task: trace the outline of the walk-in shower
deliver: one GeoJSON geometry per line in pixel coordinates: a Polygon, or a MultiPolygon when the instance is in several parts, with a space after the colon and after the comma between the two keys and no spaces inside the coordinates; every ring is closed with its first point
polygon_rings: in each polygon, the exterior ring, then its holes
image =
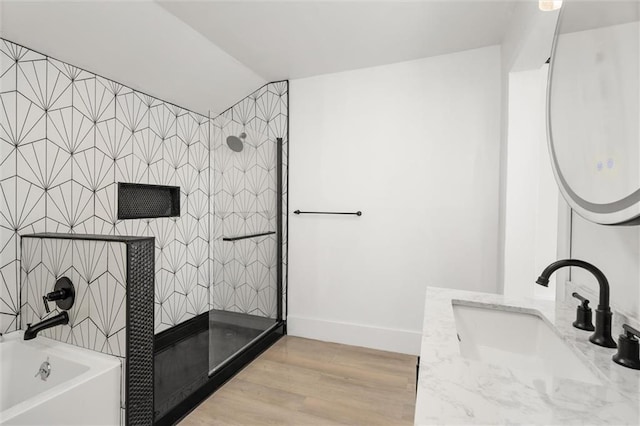
{"type": "Polygon", "coordinates": [[[280,300],[282,275],[281,265],[282,223],[281,211],[282,201],[281,181],[282,171],[282,138],[273,138],[266,120],[239,115],[254,103],[250,100],[230,111],[230,115],[219,118],[221,138],[226,144],[214,142],[214,181],[218,179],[213,196],[214,213],[213,218],[214,238],[212,244],[213,287],[211,293],[211,309],[209,317],[209,360],[210,374],[214,374],[222,368],[251,342],[277,325],[281,318],[280,300]]]}
{"type": "Polygon", "coordinates": [[[209,166],[209,238],[208,245],[209,303],[207,312],[157,335],[155,389],[157,424],[172,424],[267,347],[285,333],[286,237],[286,193],[288,124],[287,119],[287,82],[269,83],[216,118],[210,119],[209,166]]]}

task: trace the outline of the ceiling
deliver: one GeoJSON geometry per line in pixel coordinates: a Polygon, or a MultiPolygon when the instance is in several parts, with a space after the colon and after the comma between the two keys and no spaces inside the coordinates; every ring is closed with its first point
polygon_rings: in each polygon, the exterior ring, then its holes
{"type": "Polygon", "coordinates": [[[363,1],[318,1],[312,0],[280,1],[124,0],[46,1],[0,0],[0,36],[127,85],[151,95],[204,114],[221,112],[268,81],[291,79],[410,60],[501,43],[516,2],[506,1],[363,1]]]}
{"type": "Polygon", "coordinates": [[[564,10],[561,29],[561,33],[568,33],[593,29],[609,26],[637,21],[640,19],[640,3],[636,0],[631,0],[620,1],[611,0],[607,1],[591,2],[586,1],[582,2],[572,2],[565,5],[564,10]]]}
{"type": "Polygon", "coordinates": [[[85,69],[161,99],[206,115],[210,109],[214,114],[224,110],[266,82],[263,78],[239,62],[189,26],[152,1],[47,1],[3,0],[0,9],[0,36],[60,60],[85,69]]]}
{"type": "Polygon", "coordinates": [[[167,10],[262,77],[267,80],[291,79],[405,61],[497,44],[501,42],[515,3],[507,1],[344,1],[222,1],[156,0],[167,10]]]}

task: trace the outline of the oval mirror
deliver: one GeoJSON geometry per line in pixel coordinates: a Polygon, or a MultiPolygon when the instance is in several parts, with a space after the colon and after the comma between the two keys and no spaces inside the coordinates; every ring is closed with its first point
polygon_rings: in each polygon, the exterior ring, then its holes
{"type": "Polygon", "coordinates": [[[634,1],[592,2],[565,1],[563,5],[556,30],[550,66],[547,99],[547,128],[550,154],[555,177],[561,192],[572,208],[585,219],[601,224],[640,224],[640,26],[640,4],[634,1]]]}

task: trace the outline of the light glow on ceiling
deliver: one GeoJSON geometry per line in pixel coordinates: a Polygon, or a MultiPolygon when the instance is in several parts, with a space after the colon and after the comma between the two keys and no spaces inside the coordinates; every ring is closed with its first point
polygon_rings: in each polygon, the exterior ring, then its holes
{"type": "Polygon", "coordinates": [[[562,4],[562,0],[539,0],[539,9],[542,11],[553,11],[561,8],[562,4]]]}

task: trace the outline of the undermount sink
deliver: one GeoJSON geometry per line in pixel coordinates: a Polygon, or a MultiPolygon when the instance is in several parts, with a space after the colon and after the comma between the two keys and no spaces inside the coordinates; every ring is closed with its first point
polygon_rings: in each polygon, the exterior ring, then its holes
{"type": "Polygon", "coordinates": [[[469,306],[453,300],[453,309],[460,346],[461,355],[465,358],[510,368],[515,373],[541,379],[548,378],[561,378],[602,385],[601,381],[567,345],[542,318],[534,313],[516,312],[489,307],[469,306]]]}

